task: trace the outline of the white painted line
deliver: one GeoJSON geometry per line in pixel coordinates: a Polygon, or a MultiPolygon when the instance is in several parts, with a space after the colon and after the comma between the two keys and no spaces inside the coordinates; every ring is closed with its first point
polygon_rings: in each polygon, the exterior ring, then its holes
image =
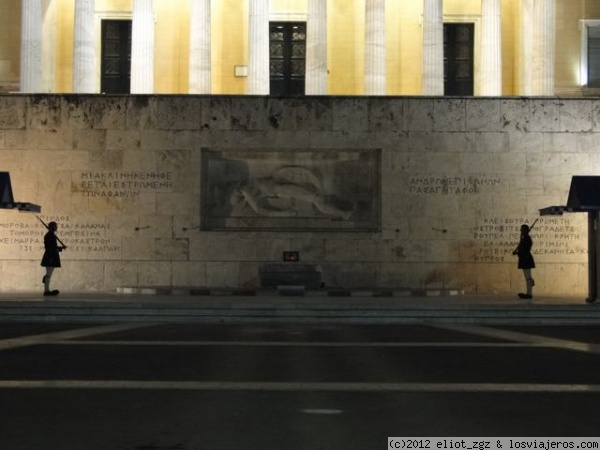
{"type": "Polygon", "coordinates": [[[98,346],[102,345],[113,346],[219,346],[268,347],[367,347],[371,348],[384,347],[416,347],[420,348],[439,347],[496,347],[505,348],[545,346],[541,344],[518,343],[452,342],[318,342],[304,341],[300,342],[296,341],[144,341],[134,340],[130,341],[116,340],[92,340],[70,341],[53,341],[48,343],[55,345],[79,345],[86,346],[91,345],[98,346]]]}
{"type": "Polygon", "coordinates": [[[300,410],[302,412],[307,414],[322,415],[334,415],[341,414],[345,411],[339,409],[317,408],[309,408],[300,410]]]}
{"type": "Polygon", "coordinates": [[[573,393],[584,392],[593,393],[600,392],[600,384],[539,384],[465,383],[343,383],[325,382],[321,383],[301,382],[222,382],[170,381],[89,380],[0,380],[0,389],[63,389],[162,390],[213,391],[231,391],[316,392],[417,392],[425,393],[430,392],[453,392],[476,393],[512,392],[555,393],[573,393]]]}
{"type": "Polygon", "coordinates": [[[153,324],[145,324],[137,323],[135,324],[122,324],[95,326],[79,329],[24,336],[2,340],[0,340],[0,351],[21,347],[43,344],[53,343],[57,341],[63,342],[70,339],[76,339],[103,334],[124,331],[146,327],[153,326],[153,324]]]}
{"type": "Polygon", "coordinates": [[[445,324],[430,324],[437,328],[473,334],[481,336],[492,337],[506,340],[545,346],[550,347],[594,354],[600,354],[600,345],[543,336],[513,331],[473,325],[445,324]]]}

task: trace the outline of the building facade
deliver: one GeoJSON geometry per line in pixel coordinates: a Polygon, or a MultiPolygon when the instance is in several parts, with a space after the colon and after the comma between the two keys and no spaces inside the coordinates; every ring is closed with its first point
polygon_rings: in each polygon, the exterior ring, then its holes
{"type": "MultiPolygon", "coordinates": [[[[525,285],[512,252],[518,241],[520,224],[533,222],[542,207],[565,204],[572,175],[597,175],[600,168],[600,101],[594,95],[600,83],[600,3],[588,0],[176,0],[126,0],[4,0],[0,6],[0,169],[10,172],[16,199],[41,205],[43,220],[59,222],[59,234],[69,247],[54,282],[63,290],[110,290],[125,286],[258,287],[261,267],[281,261],[283,251],[298,251],[302,262],[320,267],[326,287],[451,288],[473,293],[516,293],[525,285]]],[[[569,213],[563,217],[542,217],[534,229],[535,295],[586,295],[588,262],[586,218],[569,213]]],[[[4,210],[0,227],[0,291],[41,291],[39,259],[43,250],[43,227],[33,216],[4,210]]]]}
{"type": "Polygon", "coordinates": [[[600,51],[596,50],[600,34],[600,5],[595,0],[176,0],[177,8],[170,0],[5,0],[0,6],[0,88],[5,92],[86,93],[317,95],[465,95],[486,96],[509,95],[545,95],[578,96],[591,94],[600,77],[600,51]]]}

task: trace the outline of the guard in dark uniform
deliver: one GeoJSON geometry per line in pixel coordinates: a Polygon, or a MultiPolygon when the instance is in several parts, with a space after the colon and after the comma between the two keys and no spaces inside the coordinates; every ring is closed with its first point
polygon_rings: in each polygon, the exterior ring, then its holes
{"type": "Polygon", "coordinates": [[[44,237],[44,243],[45,251],[40,265],[46,268],[46,274],[43,278],[44,288],[44,296],[54,296],[59,294],[59,290],[51,290],[50,287],[51,278],[55,268],[61,267],[60,255],[58,254],[65,248],[58,245],[58,241],[55,233],[58,227],[56,222],[50,222],[48,225],[48,231],[44,237]]]}
{"type": "Polygon", "coordinates": [[[531,275],[531,269],[535,268],[535,262],[531,250],[533,243],[529,234],[530,230],[529,225],[523,224],[520,229],[521,233],[519,243],[517,247],[513,252],[513,255],[518,255],[518,268],[523,270],[526,283],[526,293],[519,293],[518,296],[523,299],[532,299],[532,289],[535,284],[534,280],[531,275]]]}

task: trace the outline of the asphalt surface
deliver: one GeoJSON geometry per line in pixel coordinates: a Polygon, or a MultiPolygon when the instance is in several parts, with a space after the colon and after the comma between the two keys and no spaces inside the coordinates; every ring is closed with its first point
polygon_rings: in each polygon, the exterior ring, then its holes
{"type": "Polygon", "coordinates": [[[456,323],[378,324],[264,322],[260,323],[87,323],[41,321],[0,323],[0,448],[14,450],[68,450],[363,449],[386,449],[389,436],[597,436],[596,415],[600,397],[600,325],[532,325],[456,323]]]}

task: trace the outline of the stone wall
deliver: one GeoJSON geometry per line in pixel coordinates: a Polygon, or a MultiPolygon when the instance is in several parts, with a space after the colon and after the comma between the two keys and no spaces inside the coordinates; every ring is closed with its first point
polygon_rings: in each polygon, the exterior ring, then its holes
{"type": "MultiPolygon", "coordinates": [[[[532,223],[541,207],[565,204],[572,175],[596,175],[600,170],[600,100],[584,99],[338,97],[298,98],[162,96],[35,96],[0,95],[0,170],[11,174],[15,200],[41,204],[43,219],[59,222],[58,236],[70,247],[63,255],[63,267],[55,274],[55,286],[66,291],[112,290],[120,286],[173,285],[222,287],[257,286],[260,265],[281,261],[283,251],[299,251],[301,262],[320,264],[327,287],[446,287],[481,293],[515,293],[525,285],[511,253],[518,240],[520,223],[532,223]],[[373,202],[378,202],[376,228],[293,226],[288,229],[272,226],[205,229],[202,205],[206,200],[202,154],[234,151],[238,160],[271,152],[275,159],[283,155],[288,167],[295,154],[325,151],[332,153],[371,152],[378,157],[377,186],[368,188],[373,202]]],[[[542,217],[532,233],[536,262],[536,294],[584,296],[587,291],[587,228],[584,214],[568,214],[561,217],[542,217]]],[[[0,292],[41,290],[43,228],[33,214],[0,209],[0,292]]],[[[327,218],[327,211],[310,204],[297,209],[312,219],[327,218]]],[[[269,199],[269,207],[289,211],[307,198],[287,198],[284,206],[269,199]]],[[[363,178],[350,172],[341,172],[345,178],[363,178]]],[[[338,225],[344,225],[345,216],[339,214],[338,225]]]]}

